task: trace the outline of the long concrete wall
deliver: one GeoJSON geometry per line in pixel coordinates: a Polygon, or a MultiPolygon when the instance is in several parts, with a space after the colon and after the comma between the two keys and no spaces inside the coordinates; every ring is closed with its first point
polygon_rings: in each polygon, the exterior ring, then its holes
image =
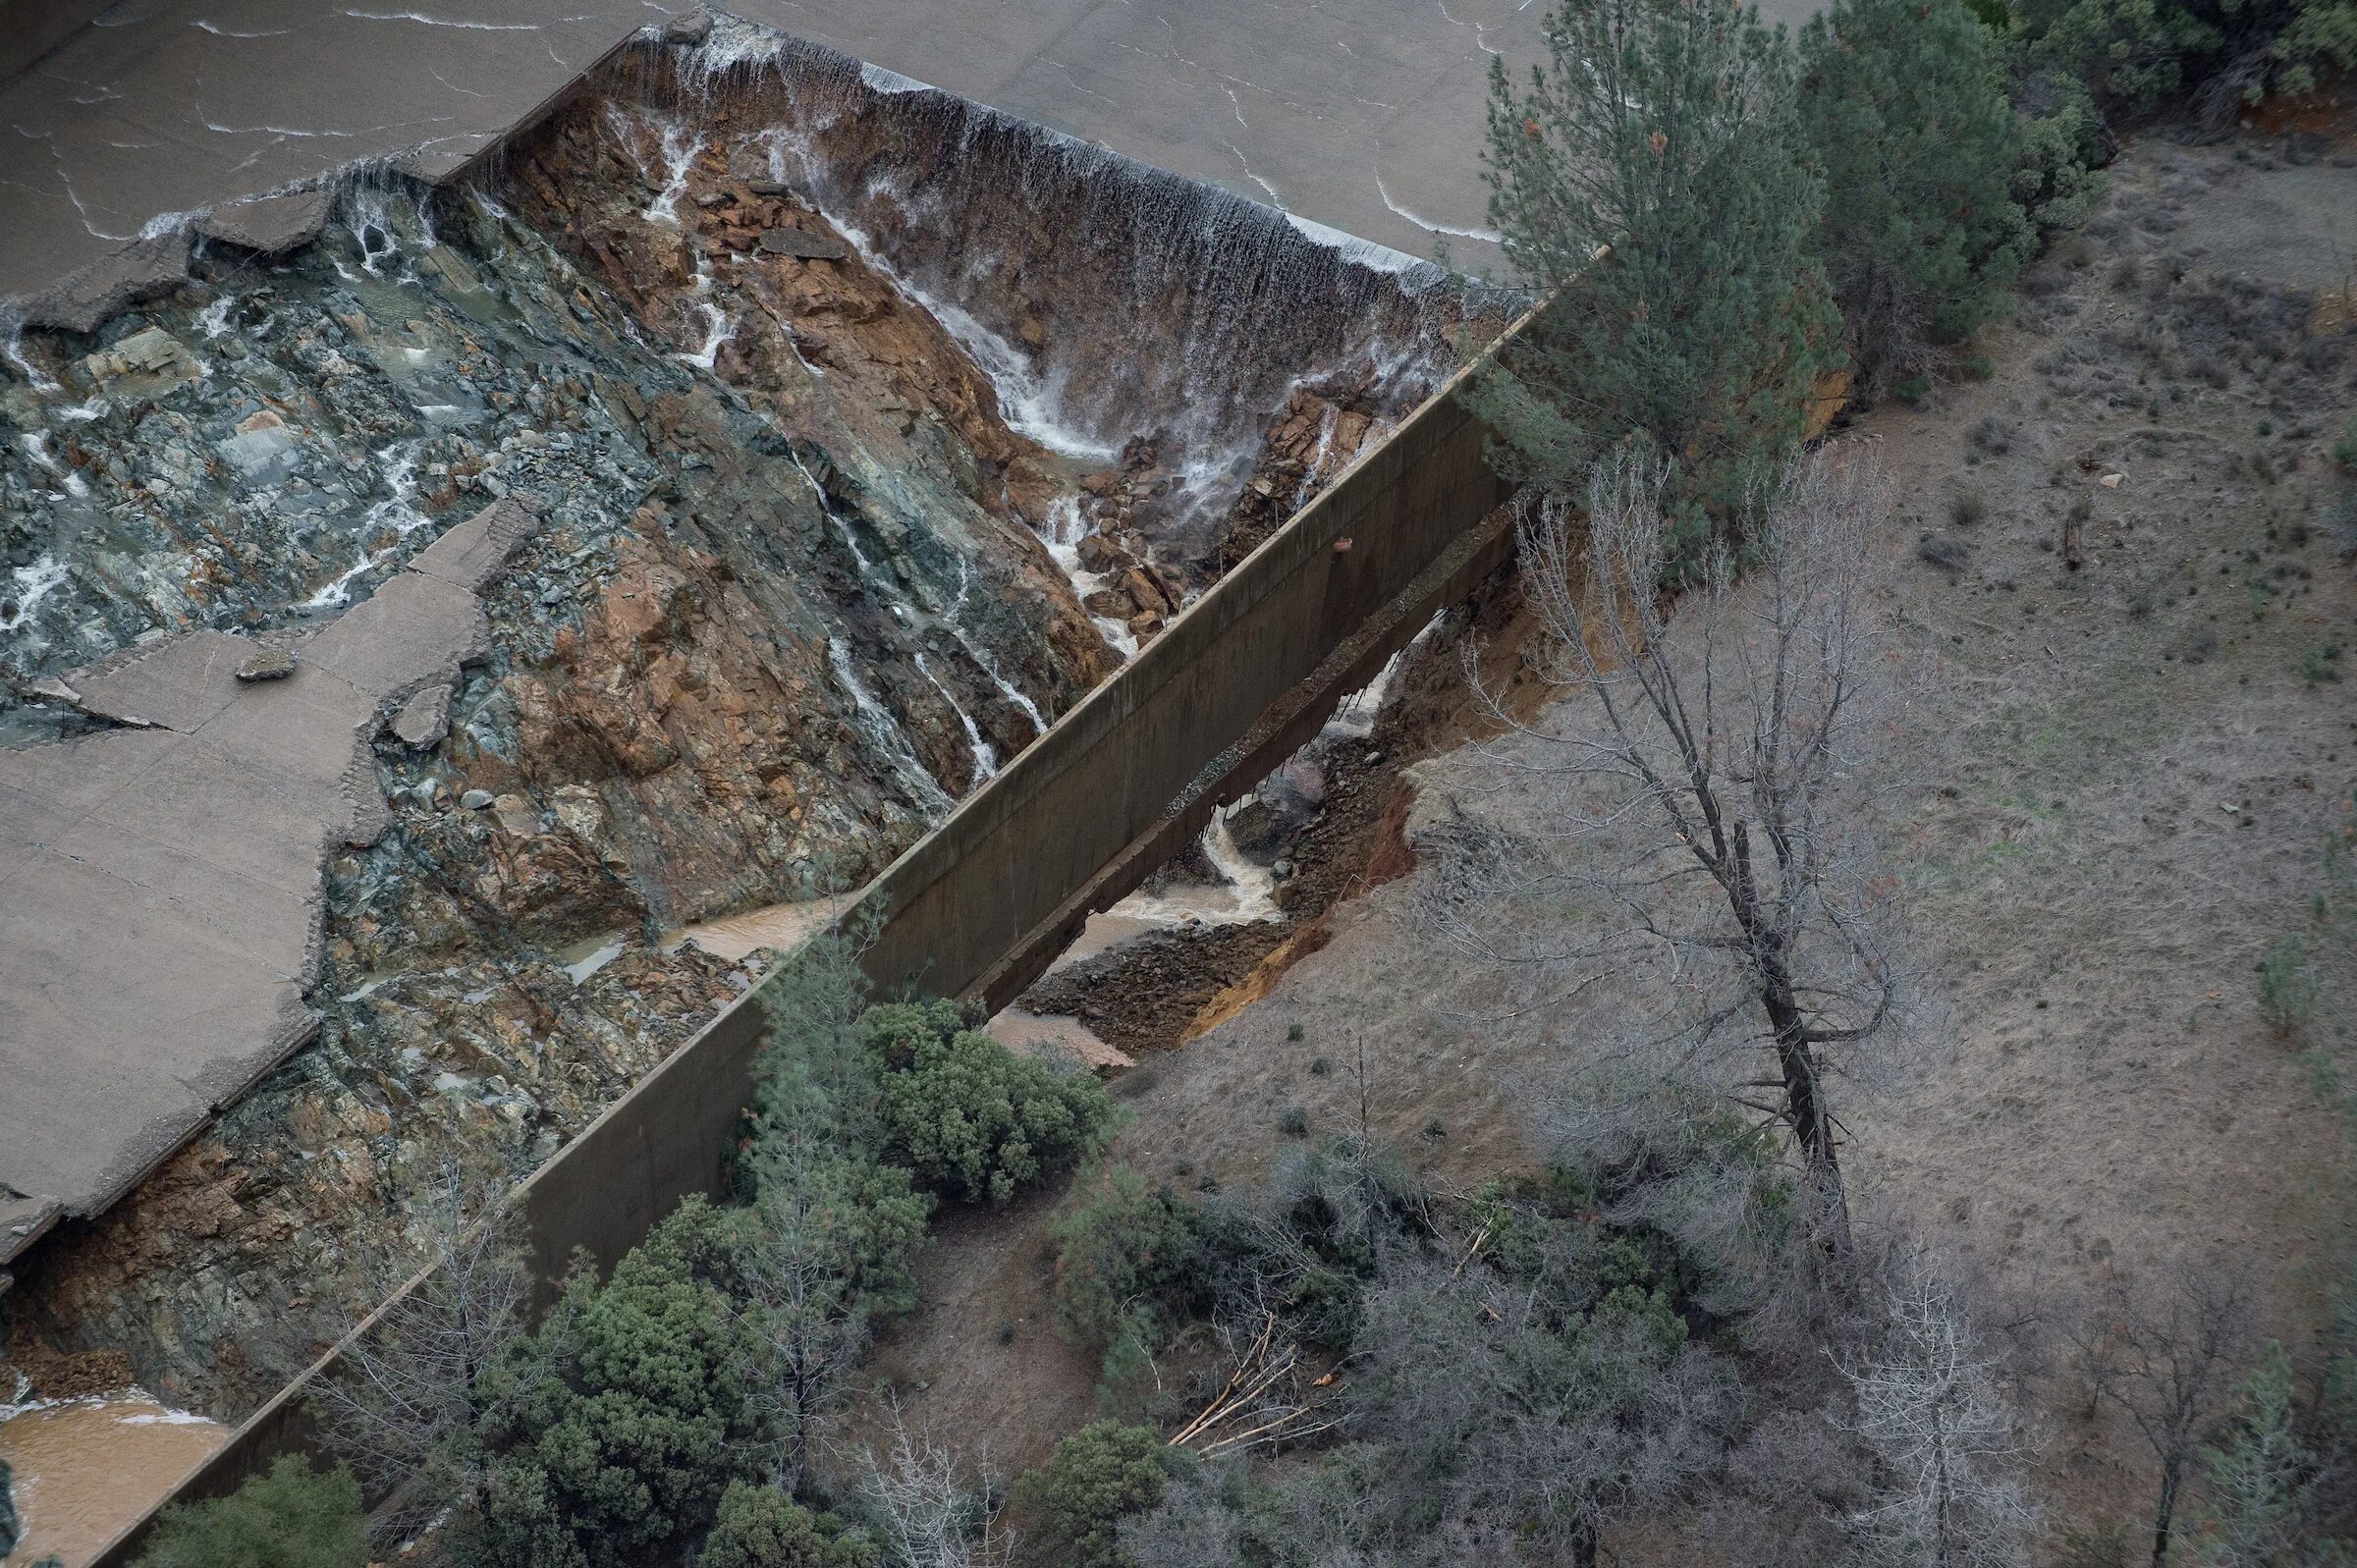
{"type": "MultiPolygon", "coordinates": [[[[1456,398],[1468,370],[1419,408],[1124,667],[887,869],[852,907],[881,911],[884,923],[865,962],[880,989],[906,984],[1000,1003],[1016,995],[1069,941],[1089,913],[1124,896],[1205,823],[1214,807],[1250,789],[1440,609],[1463,597],[1510,549],[1504,486],[1484,461],[1485,430],[1456,398]]],[[[758,989],[734,1004],[556,1155],[519,1190],[531,1259],[545,1287],[578,1248],[608,1267],[685,1195],[718,1190],[749,1092],[764,1025],[758,989]]],[[[302,1383],[333,1367],[335,1352],[239,1427],[224,1448],[181,1483],[168,1501],[225,1494],[280,1454],[314,1442],[302,1383]]],[[[140,1521],[99,1554],[98,1568],[128,1568],[150,1521],[140,1521]]]]}

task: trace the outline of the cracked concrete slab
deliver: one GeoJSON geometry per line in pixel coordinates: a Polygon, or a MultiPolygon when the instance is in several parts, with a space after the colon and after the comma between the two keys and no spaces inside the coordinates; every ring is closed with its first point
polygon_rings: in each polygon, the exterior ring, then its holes
{"type": "MultiPolygon", "coordinates": [[[[1489,62],[1534,56],[1546,0],[1325,0],[1290,8],[1254,0],[1177,0],[1152,8],[1110,0],[735,0],[731,13],[1338,229],[1420,256],[1489,264],[1478,161],[1489,62]]],[[[446,178],[640,28],[694,15],[685,0],[434,0],[429,4],[321,8],[297,0],[131,0],[0,85],[0,118],[19,137],[0,174],[0,298],[33,297],[142,234],[200,219],[228,236],[231,204],[286,192],[359,162],[378,159],[429,178],[446,178]]],[[[1815,0],[1779,0],[1770,10],[1805,15],[1815,0]]]]}
{"type": "Polygon", "coordinates": [[[373,595],[322,628],[283,642],[295,663],[286,678],[247,683],[235,676],[258,641],[206,630],[136,648],[60,677],[57,687],[91,716],[129,726],[0,753],[0,1270],[61,1216],[99,1212],[317,1030],[304,995],[317,971],[323,857],[337,841],[365,841],[386,820],[368,744],[389,712],[419,690],[446,693],[462,663],[486,645],[487,627],[476,595],[535,524],[525,508],[504,501],[456,525],[373,595]]]}
{"type": "Polygon", "coordinates": [[[327,191],[317,189],[273,196],[247,197],[212,211],[195,226],[199,236],[267,256],[281,254],[318,236],[330,214],[331,200],[327,191]]]}

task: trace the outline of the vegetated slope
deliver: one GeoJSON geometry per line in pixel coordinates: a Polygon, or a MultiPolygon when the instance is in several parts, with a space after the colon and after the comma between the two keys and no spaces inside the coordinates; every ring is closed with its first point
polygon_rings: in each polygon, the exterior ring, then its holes
{"type": "MultiPolygon", "coordinates": [[[[1910,697],[1886,759],[1895,781],[1876,825],[1911,893],[1915,946],[1940,1002],[1922,1050],[1847,1110],[1862,1223],[1900,1218],[1969,1260],[2014,1301],[2051,1376],[2026,1390],[2054,1426],[2039,1483],[2067,1521],[2134,1512],[2144,1484],[2134,1434],[2085,1421],[2085,1392],[2063,1376],[2058,1332],[2114,1277],[2161,1284],[2179,1270],[2250,1261],[2272,1330],[2301,1355],[2314,1347],[2329,1286],[2349,1258],[2339,1124],[2320,1097],[2310,1058],[2334,1037],[2275,1038],[2262,1018],[2255,967],[2272,938],[2302,930],[2356,784],[2357,482],[2327,454],[2357,402],[2357,345],[2316,277],[2219,271],[2175,238],[2252,223],[2269,193],[2233,152],[2154,141],[2128,149],[2108,210],[2029,275],[2018,323],[1986,334],[1989,379],[1942,386],[1924,406],[1868,411],[1837,438],[1881,450],[1903,500],[1885,546],[1894,570],[1890,616],[1910,697]]],[[[1421,869],[1334,907],[1319,936],[1255,1004],[1140,1069],[1117,1155],[1155,1181],[1231,1191],[1261,1178],[1293,1141],[1368,1126],[1442,1180],[1469,1183],[1534,1158],[1529,1119],[1548,1064],[1595,1059],[1628,998],[1605,982],[1555,1007],[1475,978],[1415,920],[1421,869]]],[[[926,1271],[927,1313],[883,1352],[904,1397],[939,1429],[972,1432],[1002,1465],[1036,1461],[1045,1438],[1085,1419],[1092,1366],[1054,1335],[1038,1252],[1047,1206],[949,1232],[926,1271]],[[1007,1386],[1042,1388],[1046,1413],[1008,1408],[1007,1386]]],[[[1493,763],[1467,748],[1413,766],[1415,837],[1452,804],[1511,816],[1530,802],[1493,763]]],[[[1149,1000],[1129,1018],[1118,962],[1085,987],[1107,1035],[1167,1044],[1169,1020],[1149,1015],[1178,960],[1165,944],[1135,959],[1149,1000]]],[[[2357,207],[2357,172],[2304,162],[2302,176],[2347,194],[2311,211],[2300,238],[2357,207]]],[[[1666,1561],[1693,1560],[1694,1544],[1668,1532],[1649,1544],[1666,1561]]],[[[1407,736],[1379,725],[1374,743],[1396,754],[1407,736]]]]}

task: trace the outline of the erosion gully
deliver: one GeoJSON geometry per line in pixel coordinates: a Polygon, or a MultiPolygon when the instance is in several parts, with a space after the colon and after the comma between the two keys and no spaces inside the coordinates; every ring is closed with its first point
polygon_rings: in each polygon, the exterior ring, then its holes
{"type": "MultiPolygon", "coordinates": [[[[542,526],[485,601],[492,636],[426,743],[380,740],[373,761],[394,825],[373,846],[333,852],[317,948],[318,1038],[104,1215],[54,1231],[6,1296],[0,1433],[27,1532],[11,1563],[91,1550],[333,1333],[399,1235],[404,1171],[461,1146],[528,1171],[748,984],[762,949],[791,941],[1023,746],[1327,482],[1450,368],[1465,297],[1429,266],[724,17],[700,44],[640,43],[587,78],[462,183],[437,189],[354,170],[317,238],[276,257],[202,247],[188,286],[82,338],[17,333],[0,368],[0,745],[45,745],[100,725],[44,683],[116,650],[201,627],[266,632],[341,616],[451,524],[504,494],[535,504],[542,526]]],[[[1272,917],[1274,837],[1218,822],[1186,860],[1092,926],[1079,960],[1144,933],[1272,917]]],[[[1009,1038],[1061,1037],[1102,1065],[1123,1058],[1074,1023],[1016,1015],[1009,1038]]]]}

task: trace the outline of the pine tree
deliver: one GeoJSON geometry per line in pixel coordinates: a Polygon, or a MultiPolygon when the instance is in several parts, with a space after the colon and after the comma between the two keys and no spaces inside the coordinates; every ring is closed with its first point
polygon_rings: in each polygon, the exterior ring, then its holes
{"type": "Polygon", "coordinates": [[[1781,31],[1764,28],[1755,12],[1698,0],[1564,0],[1545,26],[1547,58],[1519,84],[1494,63],[1485,159],[1491,218],[1517,280],[1536,296],[1561,291],[1473,389],[1472,404],[1501,438],[1494,458],[1507,477],[1559,490],[1576,485],[1599,451],[1634,436],[1675,461],[1681,558],[1697,561],[1710,516],[1731,516],[1749,485],[1799,437],[1811,384],[1838,353],[1836,319],[1822,272],[1810,255],[1823,193],[1794,112],[1792,50],[1781,31]]]}
{"type": "Polygon", "coordinates": [[[1801,36],[1800,111],[1827,186],[1819,248],[1849,325],[1863,392],[1874,398],[1930,367],[1933,345],[1956,342],[2003,308],[2010,285],[2034,244],[2034,230],[2008,189],[2022,159],[2022,130],[2001,75],[1997,39],[1960,0],[1842,0],[1808,24],[1801,36]]]}

